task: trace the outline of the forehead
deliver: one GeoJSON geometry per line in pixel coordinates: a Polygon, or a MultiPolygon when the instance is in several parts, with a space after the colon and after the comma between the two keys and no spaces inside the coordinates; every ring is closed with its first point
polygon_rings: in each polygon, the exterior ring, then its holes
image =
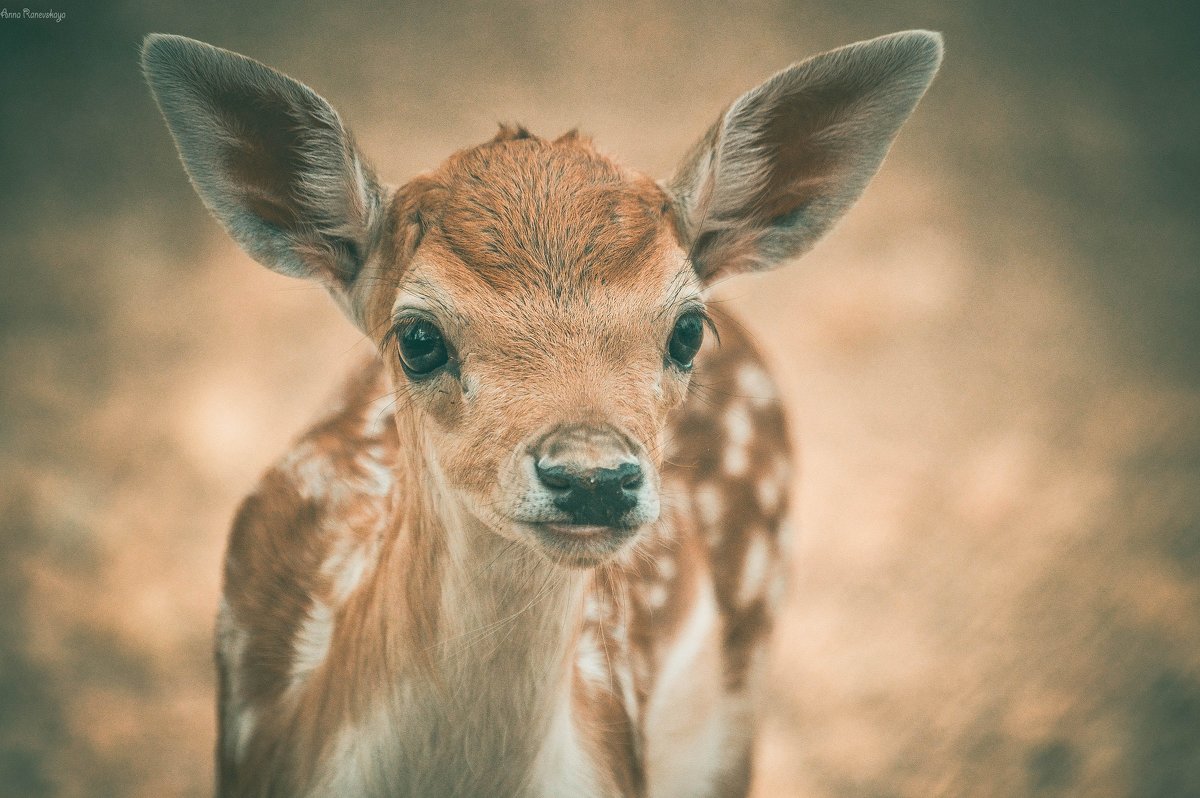
{"type": "Polygon", "coordinates": [[[492,142],[454,155],[431,178],[422,203],[425,260],[444,265],[445,277],[456,278],[502,294],[537,294],[567,300],[578,294],[588,295],[600,286],[651,290],[678,275],[681,260],[667,194],[653,181],[620,168],[573,133],[551,142],[519,130],[504,129],[492,142]]]}

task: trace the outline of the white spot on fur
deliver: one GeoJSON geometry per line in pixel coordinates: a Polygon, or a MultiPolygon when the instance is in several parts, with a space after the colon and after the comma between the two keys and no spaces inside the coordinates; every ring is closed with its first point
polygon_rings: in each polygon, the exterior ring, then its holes
{"type": "Polygon", "coordinates": [[[669,647],[667,656],[659,676],[660,684],[665,688],[682,679],[692,663],[704,650],[716,623],[717,617],[716,604],[711,581],[705,578],[687,621],[669,647]]]}
{"type": "Polygon", "coordinates": [[[676,562],[672,556],[663,554],[656,561],[658,573],[663,580],[668,581],[672,580],[675,576],[677,572],[676,562]]]}
{"type": "Polygon", "coordinates": [[[585,620],[595,625],[609,626],[616,618],[617,614],[610,596],[604,591],[594,588],[586,593],[584,599],[584,614],[585,620]]]}
{"type": "Polygon", "coordinates": [[[765,536],[760,532],[752,532],[748,547],[745,552],[738,586],[737,601],[740,606],[745,607],[762,595],[769,563],[769,547],[765,536]]]}
{"type": "Polygon", "coordinates": [[[702,525],[711,532],[716,528],[723,519],[724,511],[722,494],[716,485],[708,482],[698,487],[695,492],[695,503],[698,516],[702,525]]]}
{"type": "Polygon", "coordinates": [[[603,616],[599,600],[595,592],[589,592],[586,596],[584,602],[584,616],[586,621],[593,624],[597,624],[601,622],[603,616]]]}
{"type": "Polygon", "coordinates": [[[357,462],[365,473],[365,477],[358,480],[358,486],[366,493],[374,497],[383,497],[389,494],[393,486],[394,478],[394,473],[390,465],[374,457],[358,458],[357,462]]]}
{"type": "Polygon", "coordinates": [[[576,650],[576,663],[582,675],[590,682],[607,687],[609,683],[609,673],[604,653],[594,633],[590,631],[584,631],[580,636],[579,642],[576,650]]]}
{"type": "Polygon", "coordinates": [[[748,456],[745,447],[730,447],[725,450],[723,461],[723,467],[726,474],[732,477],[739,477],[745,474],[749,464],[748,456]]]}
{"type": "Polygon", "coordinates": [[[355,548],[343,567],[335,584],[335,590],[339,599],[343,601],[356,589],[366,575],[371,564],[371,560],[363,548],[355,548]]]}
{"type": "Polygon", "coordinates": [[[325,659],[328,653],[333,630],[335,617],[334,610],[325,602],[314,599],[304,622],[296,634],[293,645],[293,658],[291,670],[291,685],[295,687],[305,680],[325,659]]]}
{"type": "Polygon", "coordinates": [[[238,625],[227,599],[222,597],[217,621],[218,642],[225,664],[228,683],[228,694],[221,709],[223,714],[226,755],[231,755],[236,763],[243,759],[257,721],[257,712],[246,703],[242,688],[242,673],[245,648],[248,641],[248,633],[238,625]]]}
{"type": "Polygon", "coordinates": [[[257,712],[253,707],[247,706],[241,712],[236,714],[236,721],[232,730],[233,736],[232,741],[235,762],[240,762],[244,760],[249,743],[253,736],[257,721],[257,712]]]}
{"type": "Polygon", "coordinates": [[[647,591],[647,603],[651,609],[658,609],[665,605],[668,595],[667,589],[664,585],[656,583],[650,586],[647,591]]]}
{"type": "Polygon", "coordinates": [[[379,542],[377,538],[367,545],[356,545],[354,540],[347,536],[343,536],[334,543],[333,551],[322,565],[321,572],[329,580],[334,601],[339,606],[350,597],[374,567],[378,554],[379,542]]]}
{"type": "Polygon", "coordinates": [[[761,510],[765,513],[773,513],[779,506],[783,491],[783,486],[773,474],[762,477],[756,485],[756,494],[761,510]]]}
{"type": "Polygon", "coordinates": [[[738,370],[737,381],[739,392],[744,396],[756,407],[763,407],[775,402],[777,395],[774,384],[767,373],[760,367],[751,363],[747,363],[738,370]]]}
{"type": "Polygon", "coordinates": [[[745,406],[733,406],[725,412],[724,421],[727,437],[724,450],[723,467],[726,474],[732,477],[744,475],[749,466],[749,456],[748,445],[752,435],[753,428],[745,406]]]}
{"type": "Polygon", "coordinates": [[[624,647],[627,637],[627,632],[625,624],[619,621],[612,624],[608,629],[609,637],[619,645],[624,647]]]}
{"type": "Polygon", "coordinates": [[[301,498],[311,501],[320,501],[326,497],[330,482],[329,460],[312,441],[301,441],[289,453],[281,464],[281,470],[292,475],[295,486],[301,498]]]}
{"type": "Polygon", "coordinates": [[[766,513],[770,514],[779,510],[787,490],[790,473],[789,463],[785,457],[780,456],[776,458],[772,468],[764,475],[760,479],[756,486],[756,493],[761,509],[766,513]]]}

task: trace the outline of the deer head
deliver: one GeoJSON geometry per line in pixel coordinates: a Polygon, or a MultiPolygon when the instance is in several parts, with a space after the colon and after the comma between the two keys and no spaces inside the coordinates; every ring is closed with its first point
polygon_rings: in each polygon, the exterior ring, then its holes
{"type": "Polygon", "coordinates": [[[851,45],[788,67],[736,100],[697,143],[672,179],[662,184],[618,166],[574,133],[549,141],[507,126],[488,143],[455,154],[435,170],[395,189],[379,184],[335,110],[311,89],[249,58],[178,36],[150,35],[143,49],[143,68],[198,194],[224,227],[252,257],[273,270],[322,282],[353,322],[378,345],[392,374],[400,438],[430,502],[565,565],[586,566],[609,559],[658,517],[661,508],[659,470],[666,417],[683,399],[707,327],[706,288],[720,275],[774,267],[806,251],[859,196],[932,79],[941,59],[941,36],[913,30],[851,45]]]}

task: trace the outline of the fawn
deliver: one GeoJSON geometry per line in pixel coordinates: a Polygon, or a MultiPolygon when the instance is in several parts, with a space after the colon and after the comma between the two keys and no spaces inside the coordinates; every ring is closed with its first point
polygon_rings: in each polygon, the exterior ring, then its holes
{"type": "Polygon", "coordinates": [[[735,101],[696,144],[671,179],[660,183],[616,165],[574,131],[550,141],[513,126],[398,188],[379,183],[332,107],[308,87],[246,57],[178,36],[152,34],[144,42],[141,64],[195,189],[219,222],[254,259],[281,273],[319,281],[378,351],[346,384],[338,405],[268,472],[237,514],[228,545],[216,641],[219,686],[218,793],[225,796],[740,796],[748,793],[767,642],[787,569],[782,532],[791,459],[782,407],[760,357],[735,326],[723,325],[715,347],[705,293],[719,276],[771,268],[806,251],[860,195],[941,64],[941,36],[913,30],[843,47],[786,68],[735,101]]]}

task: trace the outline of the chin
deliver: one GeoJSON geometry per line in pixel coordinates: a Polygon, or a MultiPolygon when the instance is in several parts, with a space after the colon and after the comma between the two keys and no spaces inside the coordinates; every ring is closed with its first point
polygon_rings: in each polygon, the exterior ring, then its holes
{"type": "Polygon", "coordinates": [[[535,549],[554,564],[569,568],[580,569],[593,568],[611,561],[638,537],[644,525],[632,526],[610,526],[541,523],[524,525],[533,539],[535,549]]]}

